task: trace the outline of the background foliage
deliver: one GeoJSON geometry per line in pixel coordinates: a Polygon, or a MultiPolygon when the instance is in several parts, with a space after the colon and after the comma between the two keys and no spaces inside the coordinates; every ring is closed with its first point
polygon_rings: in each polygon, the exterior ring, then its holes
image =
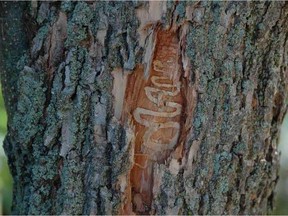
{"type": "MultiPolygon", "coordinates": [[[[3,143],[4,138],[7,128],[7,116],[5,110],[4,102],[3,99],[2,92],[0,89],[0,215],[3,214],[8,214],[10,213],[10,209],[12,198],[12,178],[9,171],[7,163],[7,159],[5,156],[2,143],[3,143]]],[[[1,89],[1,84],[0,87],[1,89]]]]}

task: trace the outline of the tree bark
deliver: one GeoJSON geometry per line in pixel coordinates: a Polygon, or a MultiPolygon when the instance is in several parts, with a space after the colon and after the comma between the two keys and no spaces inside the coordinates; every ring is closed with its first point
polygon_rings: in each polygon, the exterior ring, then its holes
{"type": "Polygon", "coordinates": [[[0,2],[1,22],[1,78],[8,115],[8,131],[4,145],[14,181],[12,214],[265,214],[273,207],[274,189],[278,179],[279,157],[277,142],[280,124],[287,109],[288,76],[287,67],[287,56],[288,4],[284,2],[138,2],[35,2],[0,2]]]}

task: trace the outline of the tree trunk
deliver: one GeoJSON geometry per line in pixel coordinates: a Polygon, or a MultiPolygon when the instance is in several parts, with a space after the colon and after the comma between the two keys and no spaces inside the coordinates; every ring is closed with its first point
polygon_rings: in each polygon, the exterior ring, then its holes
{"type": "Polygon", "coordinates": [[[288,77],[287,68],[287,56],[288,4],[284,2],[138,2],[43,2],[34,1],[29,2],[0,2],[1,22],[1,77],[8,115],[8,133],[4,143],[14,181],[12,214],[266,214],[273,206],[274,188],[278,178],[279,156],[277,149],[277,139],[280,125],[287,108],[288,77]]]}

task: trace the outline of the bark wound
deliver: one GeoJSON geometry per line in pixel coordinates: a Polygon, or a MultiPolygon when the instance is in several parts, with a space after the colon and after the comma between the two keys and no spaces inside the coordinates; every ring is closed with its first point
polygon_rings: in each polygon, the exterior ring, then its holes
{"type": "Polygon", "coordinates": [[[183,113],[185,83],[182,83],[182,68],[179,63],[180,49],[180,44],[176,33],[168,30],[159,30],[156,39],[156,44],[153,56],[151,52],[152,63],[148,78],[144,78],[143,68],[139,67],[135,72],[128,77],[128,85],[126,91],[126,108],[127,116],[131,115],[132,123],[135,133],[134,160],[134,164],[130,174],[130,183],[127,195],[127,201],[124,207],[124,214],[136,213],[137,214],[148,214],[150,213],[153,196],[153,182],[156,181],[153,177],[153,165],[156,163],[164,163],[170,156],[179,144],[179,138],[182,131],[181,120],[183,113]]]}

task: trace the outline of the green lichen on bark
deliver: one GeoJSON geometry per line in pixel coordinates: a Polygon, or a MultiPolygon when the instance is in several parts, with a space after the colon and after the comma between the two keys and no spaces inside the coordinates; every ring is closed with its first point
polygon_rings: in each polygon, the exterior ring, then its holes
{"type": "Polygon", "coordinates": [[[18,88],[19,94],[17,100],[21,102],[17,104],[16,110],[12,120],[12,124],[18,127],[13,128],[14,139],[21,141],[21,145],[24,147],[29,145],[29,144],[38,132],[43,130],[40,125],[42,125],[40,121],[42,117],[43,107],[45,100],[45,89],[43,86],[44,77],[42,71],[36,71],[33,69],[25,66],[23,70],[19,73],[18,88]]]}
{"type": "MultiPolygon", "coordinates": [[[[278,157],[276,147],[276,134],[269,133],[279,127],[272,123],[268,113],[273,113],[273,104],[274,92],[281,91],[281,95],[287,95],[282,89],[287,84],[283,84],[284,75],[282,70],[273,61],[273,53],[279,51],[279,46],[284,46],[285,42],[281,45],[280,40],[270,39],[269,34],[274,38],[285,38],[284,32],[280,33],[278,29],[283,28],[282,21],[287,19],[287,12],[283,14],[284,6],[280,3],[255,3],[249,4],[253,10],[247,9],[245,2],[238,3],[234,2],[220,3],[214,2],[205,8],[212,12],[203,14],[200,6],[196,9],[198,13],[194,25],[187,37],[187,54],[190,58],[198,77],[200,95],[198,97],[198,102],[193,126],[196,140],[200,137],[206,123],[205,132],[208,136],[202,139],[198,160],[194,176],[199,181],[210,182],[208,191],[209,197],[209,204],[200,201],[199,210],[205,214],[218,214],[227,213],[231,214],[264,213],[270,208],[273,195],[270,185],[275,185],[277,178],[278,157]],[[256,184],[266,189],[264,194],[256,190],[256,184]],[[239,203],[239,207],[232,210],[230,207],[234,203],[239,203]],[[212,155],[206,155],[205,152],[213,152],[214,160],[212,155]],[[266,35],[260,33],[259,24],[266,35]],[[275,19],[267,20],[272,13],[275,19]],[[247,179],[241,184],[238,179],[247,179]],[[208,172],[201,174],[208,166],[208,172]],[[209,27],[205,26],[205,22],[210,22],[209,27]],[[280,22],[276,22],[280,17],[284,19],[280,22]],[[240,131],[238,125],[244,125],[240,131]],[[269,182],[268,178],[273,179],[273,183],[269,182]],[[256,208],[256,202],[261,203],[256,208]],[[212,147],[211,143],[218,143],[212,147]],[[210,169],[213,163],[215,168],[210,169]],[[245,203],[240,204],[244,198],[245,203]],[[254,187],[249,186],[253,182],[254,187]],[[208,174],[213,173],[210,178],[208,174]],[[224,166],[229,163],[229,167],[224,166]]],[[[283,106],[281,117],[277,115],[278,123],[282,121],[287,106],[283,106]]],[[[193,187],[193,191],[199,187],[199,194],[201,186],[193,187]]],[[[281,50],[283,56],[284,49],[281,50]]],[[[196,214],[195,210],[191,211],[196,214]]]]}

